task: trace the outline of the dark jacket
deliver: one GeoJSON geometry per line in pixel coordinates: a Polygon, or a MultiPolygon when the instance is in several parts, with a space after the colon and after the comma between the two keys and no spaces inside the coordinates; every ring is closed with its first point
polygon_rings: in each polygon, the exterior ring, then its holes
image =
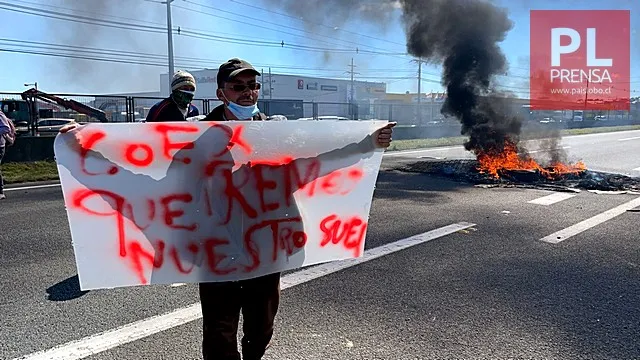
{"type": "Polygon", "coordinates": [[[175,102],[169,97],[155,104],[149,111],[146,118],[146,122],[158,122],[181,121],[186,121],[186,118],[196,116],[200,115],[199,114],[198,108],[191,104],[189,106],[189,111],[185,117],[180,110],[175,102]]]}
{"type": "MultiPolygon", "coordinates": [[[[224,115],[224,104],[221,104],[212,110],[202,121],[223,121],[227,120],[224,115]]],[[[267,120],[267,116],[264,113],[260,112],[254,116],[252,120],[267,120]]]]}

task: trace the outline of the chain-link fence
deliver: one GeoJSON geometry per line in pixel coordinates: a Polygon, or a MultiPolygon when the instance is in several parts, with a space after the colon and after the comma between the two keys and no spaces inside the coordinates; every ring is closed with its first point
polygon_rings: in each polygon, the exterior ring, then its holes
{"type": "MultiPolygon", "coordinates": [[[[141,97],[65,94],[46,94],[35,97],[23,97],[23,93],[0,93],[0,107],[15,123],[20,135],[32,135],[39,136],[54,135],[61,126],[71,121],[82,122],[144,122],[151,107],[164,99],[160,97],[141,97]],[[78,104],[86,106],[79,109],[78,104]]],[[[400,125],[415,126],[444,126],[458,123],[456,119],[441,115],[442,102],[407,103],[395,100],[378,100],[371,102],[342,103],[322,102],[307,102],[300,100],[286,100],[262,98],[258,102],[259,109],[268,116],[275,115],[284,115],[288,120],[307,119],[357,119],[362,120],[377,119],[395,121],[400,125]]],[[[520,117],[525,124],[560,124],[564,127],[577,127],[640,124],[640,102],[636,101],[632,102],[630,111],[615,110],[593,111],[568,110],[552,111],[531,111],[525,99],[500,101],[502,109],[520,117]]],[[[200,115],[205,115],[222,103],[218,99],[206,98],[192,101],[200,115]]]]}

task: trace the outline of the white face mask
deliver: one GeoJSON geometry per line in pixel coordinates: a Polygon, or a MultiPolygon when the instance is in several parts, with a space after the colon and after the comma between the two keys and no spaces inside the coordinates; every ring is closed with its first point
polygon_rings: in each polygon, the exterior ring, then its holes
{"type": "Polygon", "coordinates": [[[227,107],[238,119],[242,120],[246,120],[250,119],[254,116],[260,112],[256,104],[248,106],[243,106],[235,103],[229,100],[226,96],[222,90],[223,97],[228,101],[227,107]]]}

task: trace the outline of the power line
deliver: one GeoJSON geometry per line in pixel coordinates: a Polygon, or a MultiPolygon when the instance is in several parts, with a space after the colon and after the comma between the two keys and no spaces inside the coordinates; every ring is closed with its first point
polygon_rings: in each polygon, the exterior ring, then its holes
{"type": "MultiPolygon", "coordinates": [[[[81,19],[73,18],[72,19],[60,18],[59,16],[71,17],[73,15],[57,12],[53,12],[45,9],[41,9],[26,7],[22,7],[22,9],[27,9],[28,11],[21,10],[17,10],[0,6],[0,8],[5,10],[21,12],[33,15],[55,18],[68,21],[72,21],[125,29],[151,32],[164,33],[165,29],[162,27],[146,26],[114,21],[97,19],[94,17],[81,17],[81,19]],[[30,12],[29,11],[41,11],[49,14],[42,14],[30,12]],[[102,21],[107,24],[95,24],[95,21],[102,21]],[[139,26],[143,28],[134,28],[139,26]]],[[[221,37],[204,33],[195,33],[191,35],[201,35],[206,38],[219,40],[225,42],[233,41],[244,44],[251,43],[248,45],[256,45],[257,41],[235,38],[221,37]]],[[[298,46],[302,49],[313,51],[336,51],[335,49],[312,47],[301,45],[291,44],[285,44],[288,46],[298,46]]],[[[267,45],[284,47],[284,42],[279,43],[273,42],[269,43],[265,42],[264,44],[260,43],[260,45],[267,45]]],[[[149,61],[137,61],[125,60],[129,63],[145,65],[149,65],[149,61]]],[[[525,79],[529,79],[529,77],[513,75],[499,75],[507,77],[517,77],[525,79]]],[[[190,58],[199,63],[204,63],[204,59],[190,58]]],[[[338,51],[344,51],[349,52],[354,51],[349,49],[339,49],[338,51]]],[[[317,69],[323,71],[338,71],[331,69],[317,69]]],[[[280,68],[284,69],[286,67],[269,65],[275,68],[280,68]]],[[[109,61],[113,57],[105,59],[99,59],[103,61],[109,61]]],[[[122,62],[122,59],[117,59],[113,62],[122,62]]],[[[6,5],[8,4],[0,1],[0,5],[6,5]]],[[[140,54],[137,56],[148,56],[148,54],[140,54]]],[[[434,76],[441,76],[438,74],[427,74],[434,76]]],[[[87,60],[95,60],[95,56],[93,59],[87,58],[87,60]]],[[[152,55],[157,56],[165,57],[163,55],[152,55]]],[[[60,54],[56,54],[56,56],[64,56],[60,54]]],[[[112,50],[116,52],[121,50],[112,50]]],[[[129,53],[133,55],[136,53],[129,53]]],[[[383,77],[377,77],[382,79],[383,77]]]]}
{"type": "MultiPolygon", "coordinates": [[[[88,60],[116,63],[163,67],[167,66],[165,54],[157,54],[140,53],[115,49],[91,48],[91,47],[43,43],[31,41],[7,39],[0,38],[0,43],[4,42],[13,48],[2,47],[0,51],[16,53],[88,60]],[[81,51],[81,56],[76,52],[81,51]]],[[[256,66],[272,67],[284,70],[283,75],[321,77],[347,80],[346,78],[329,74],[323,74],[322,72],[344,71],[337,69],[331,69],[280,65],[266,64],[256,64],[256,66]],[[295,70],[295,74],[286,74],[286,70],[295,70]],[[299,73],[302,71],[309,71],[313,73],[299,73]]],[[[189,68],[205,67],[209,64],[220,64],[224,60],[206,60],[188,57],[175,57],[179,62],[180,67],[189,68]]],[[[360,79],[374,80],[409,79],[415,79],[415,77],[393,76],[376,76],[367,70],[364,71],[371,75],[359,76],[360,79]]],[[[419,81],[441,84],[441,80],[423,78],[419,81]]],[[[505,85],[497,85],[502,88],[527,89],[529,88],[505,85]]],[[[389,72],[395,69],[372,69],[371,72],[380,71],[389,72]]],[[[633,81],[632,83],[640,83],[640,81],[633,81]]]]}
{"type": "Polygon", "coordinates": [[[371,39],[389,43],[397,45],[405,46],[407,45],[403,43],[399,43],[380,38],[375,37],[368,35],[359,33],[344,29],[339,28],[321,23],[313,22],[295,17],[288,14],[283,13],[275,11],[254,5],[248,4],[241,1],[235,0],[230,0],[230,1],[241,5],[271,13],[286,17],[311,24],[325,27],[334,30],[340,31],[351,34],[371,39]]]}
{"type": "MultiPolygon", "coordinates": [[[[133,24],[129,21],[135,20],[135,19],[102,14],[98,13],[66,8],[43,4],[37,5],[77,12],[81,12],[89,14],[107,16],[120,19],[128,20],[129,22],[112,21],[100,19],[95,17],[87,17],[55,12],[49,10],[29,7],[22,7],[0,1],[0,5],[9,5],[30,11],[12,9],[0,6],[1,9],[62,20],[129,30],[143,31],[153,33],[165,33],[166,29],[162,26],[152,26],[133,24]],[[41,11],[49,14],[48,15],[36,13],[32,11],[41,11]],[[99,24],[95,22],[105,22],[105,24],[99,24]],[[61,18],[59,16],[72,18],[61,18]]],[[[208,40],[245,45],[265,45],[292,48],[299,50],[328,52],[330,51],[348,53],[355,49],[337,49],[313,47],[274,41],[269,42],[252,39],[245,39],[225,37],[196,31],[189,33],[190,29],[187,36],[208,40]]],[[[529,79],[529,76],[521,76],[513,74],[498,75],[498,76],[529,79]]],[[[364,50],[359,51],[372,54],[389,55],[394,55],[391,53],[385,53],[371,52],[364,50]]],[[[153,3],[162,3],[162,1],[144,0],[153,3]]],[[[524,68],[514,67],[510,67],[511,69],[530,70],[524,68]]],[[[149,24],[165,25],[164,24],[142,21],[149,24]]],[[[206,7],[208,6],[185,0],[191,3],[206,7]]],[[[427,75],[440,76],[439,74],[427,73],[427,75]]],[[[25,1],[20,2],[35,5],[37,4],[25,1]]],[[[238,3],[249,7],[249,5],[236,1],[238,3]]],[[[184,8],[190,11],[197,11],[192,9],[184,8]]],[[[631,84],[637,81],[630,81],[631,84]]],[[[301,35],[291,34],[295,36],[301,35]]],[[[358,48],[354,51],[358,52],[358,48]]]]}
{"type": "Polygon", "coordinates": [[[87,24],[96,25],[127,30],[132,30],[156,33],[164,33],[164,28],[141,25],[135,25],[108,20],[92,18],[78,15],[72,15],[49,10],[43,9],[39,9],[0,2],[0,9],[21,13],[44,17],[87,24]],[[6,7],[8,6],[12,6],[16,8],[6,7]],[[105,24],[101,24],[102,21],[105,24]]]}
{"type": "MultiPolygon", "coordinates": [[[[110,48],[97,48],[93,47],[51,43],[16,39],[0,38],[0,42],[4,42],[8,45],[13,46],[50,50],[63,51],[76,50],[99,55],[108,55],[112,57],[128,57],[145,58],[153,60],[162,60],[166,59],[166,55],[132,51],[110,48]]],[[[282,64],[268,64],[256,63],[255,66],[270,67],[277,69],[289,70],[333,72],[343,73],[343,70],[336,68],[304,67],[302,66],[282,64]]],[[[192,57],[176,56],[176,59],[195,64],[199,64],[198,66],[206,67],[212,65],[218,66],[226,60],[205,59],[192,57]]],[[[407,73],[412,70],[407,70],[388,68],[372,68],[364,70],[368,73],[383,72],[407,73]]]]}
{"type": "MultiPolygon", "coordinates": [[[[38,45],[34,46],[22,45],[10,45],[14,48],[0,47],[0,52],[4,52],[57,57],[97,61],[115,63],[162,67],[166,67],[168,63],[161,58],[149,58],[139,57],[135,55],[121,56],[104,54],[106,51],[94,51],[83,49],[80,56],[77,51],[71,54],[59,52],[65,50],[53,48],[53,49],[38,45]]],[[[199,66],[187,60],[178,59],[178,66],[185,68],[193,68],[199,66]]],[[[340,79],[340,77],[320,74],[294,74],[300,76],[325,77],[333,79],[340,79]]],[[[405,77],[396,77],[364,76],[361,78],[372,79],[396,79],[405,77]]]]}
{"type": "MultiPolygon", "coordinates": [[[[43,9],[36,9],[28,7],[18,6],[21,10],[9,8],[4,6],[11,5],[0,1],[0,9],[44,17],[68,21],[102,26],[127,30],[131,30],[162,34],[166,34],[166,28],[150,26],[130,24],[108,20],[91,18],[82,16],[76,16],[43,9]]],[[[395,55],[392,53],[385,53],[356,49],[343,49],[321,48],[296,44],[285,43],[284,41],[278,42],[257,41],[252,39],[246,39],[232,38],[194,32],[188,32],[185,34],[180,33],[185,36],[227,43],[232,43],[250,46],[277,47],[303,51],[318,52],[351,53],[363,53],[385,55],[395,55]]]]}
{"type": "MultiPolygon", "coordinates": [[[[51,44],[40,42],[0,38],[0,42],[13,48],[3,47],[0,51],[27,54],[100,61],[105,62],[150,66],[165,67],[167,63],[165,62],[166,56],[162,54],[141,53],[116,49],[93,48],[89,47],[57,44],[51,44]],[[76,51],[81,51],[83,55],[78,55],[76,51]]],[[[343,70],[320,68],[266,64],[255,64],[259,66],[277,68],[285,71],[283,75],[326,77],[334,79],[344,79],[328,72],[343,72],[343,70]],[[286,70],[294,70],[295,74],[286,74],[286,70]],[[307,70],[313,73],[300,73],[307,70]]],[[[184,68],[205,68],[209,65],[222,63],[224,60],[207,60],[196,58],[178,56],[179,65],[184,68]]],[[[388,72],[397,71],[397,69],[373,69],[364,71],[370,75],[358,77],[362,79],[377,79],[381,80],[400,79],[410,79],[415,77],[381,76],[374,76],[374,72],[388,72]]],[[[441,80],[421,78],[420,81],[440,84],[441,80]]],[[[513,88],[524,89],[524,87],[518,87],[510,86],[513,88]]],[[[629,83],[640,83],[640,81],[633,81],[629,83]]],[[[500,85],[500,87],[510,87],[507,85],[500,85]]],[[[403,69],[399,72],[408,72],[403,69]]]]}
{"type": "MultiPolygon", "coordinates": [[[[166,24],[157,22],[153,22],[141,20],[125,17],[117,16],[94,12],[68,8],[45,4],[41,4],[25,1],[20,1],[16,0],[16,2],[26,4],[43,6],[68,11],[75,13],[81,13],[94,15],[88,19],[99,20],[96,16],[113,18],[128,21],[127,24],[135,26],[132,22],[138,22],[155,25],[158,30],[165,29],[166,24]]],[[[178,27],[178,32],[179,34],[184,31],[191,31],[197,35],[205,35],[213,37],[222,35],[239,36],[237,34],[218,32],[214,33],[199,29],[194,29],[182,27],[178,27]]],[[[244,39],[240,39],[244,41],[253,42],[257,40],[267,41],[273,44],[280,44],[281,40],[268,40],[257,38],[253,38],[249,40],[244,39]]],[[[162,1],[150,0],[141,0],[152,3],[161,4],[166,4],[162,1]]],[[[62,16],[72,17],[76,15],[62,13],[62,16]]],[[[335,45],[336,44],[322,41],[324,43],[335,45]]],[[[32,14],[28,14],[40,16],[40,14],[32,14]]],[[[221,37],[220,39],[229,39],[227,38],[221,37]]]]}
{"type": "MultiPolygon", "coordinates": [[[[82,13],[96,16],[107,17],[117,19],[137,22],[142,23],[154,25],[158,25],[163,27],[167,24],[157,22],[153,22],[149,21],[126,17],[112,15],[101,13],[89,11],[78,9],[74,9],[47,4],[37,3],[27,1],[23,0],[13,0],[17,3],[33,5],[46,7],[56,9],[69,11],[73,13],[82,13]]],[[[148,2],[161,4],[164,2],[157,0],[141,0],[144,1],[148,1],[148,2]]]]}
{"type": "MultiPolygon", "coordinates": [[[[300,37],[302,35],[293,34],[279,30],[262,26],[256,24],[270,24],[281,28],[290,29],[309,34],[313,36],[326,38],[351,44],[361,47],[360,43],[340,39],[336,39],[332,37],[323,35],[319,35],[309,31],[285,25],[267,21],[258,18],[246,16],[245,14],[240,14],[208,5],[202,4],[189,0],[184,0],[184,2],[214,10],[217,12],[230,14],[246,19],[257,21],[259,23],[255,23],[228,18],[219,15],[201,11],[181,6],[176,5],[173,7],[206,15],[252,26],[266,29],[300,37]]],[[[381,55],[392,55],[397,56],[399,55],[408,56],[409,54],[405,52],[401,53],[395,52],[390,52],[386,49],[382,49],[370,46],[368,48],[379,50],[379,52],[370,51],[366,51],[368,53],[373,53],[381,55]]],[[[364,50],[360,50],[360,52],[366,52],[364,50]]]]}
{"type": "Polygon", "coordinates": [[[116,63],[131,64],[145,65],[154,66],[159,66],[166,67],[168,63],[155,63],[139,61],[131,60],[118,59],[106,58],[102,58],[87,56],[68,54],[49,53],[41,51],[19,50],[16,49],[0,48],[0,52],[18,53],[23,54],[42,55],[58,57],[71,58],[88,60],[103,61],[116,63]]]}

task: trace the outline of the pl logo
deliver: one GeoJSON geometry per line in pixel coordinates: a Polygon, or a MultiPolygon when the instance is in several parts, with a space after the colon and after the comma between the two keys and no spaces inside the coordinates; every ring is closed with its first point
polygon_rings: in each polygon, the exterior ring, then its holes
{"type": "Polygon", "coordinates": [[[579,32],[574,29],[565,27],[551,29],[551,74],[550,78],[551,82],[556,81],[574,83],[601,83],[605,81],[612,83],[610,72],[607,70],[613,66],[613,58],[596,58],[596,28],[586,28],[586,69],[567,69],[561,67],[561,55],[574,53],[581,48],[581,37],[579,32]],[[561,45],[562,36],[569,37],[570,41],[567,45],[561,45]]]}
{"type": "Polygon", "coordinates": [[[530,14],[530,97],[532,110],[629,110],[630,84],[630,11],[624,10],[532,10],[530,14]]]}

